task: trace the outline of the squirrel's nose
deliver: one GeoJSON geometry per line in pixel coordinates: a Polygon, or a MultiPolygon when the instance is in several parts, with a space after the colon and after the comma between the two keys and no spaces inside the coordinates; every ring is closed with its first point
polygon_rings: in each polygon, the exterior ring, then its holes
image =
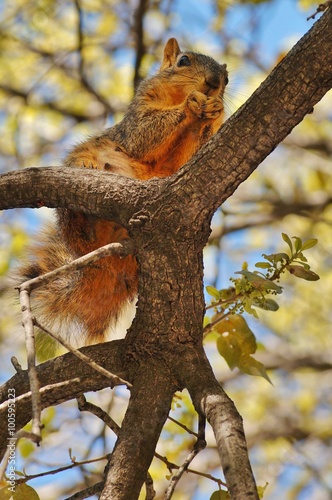
{"type": "Polygon", "coordinates": [[[219,71],[216,71],[216,68],[208,72],[205,76],[205,82],[208,87],[212,90],[217,90],[221,88],[222,83],[223,81],[224,86],[226,86],[228,82],[228,75],[227,68],[226,64],[222,64],[224,65],[219,66],[219,71]]]}
{"type": "Polygon", "coordinates": [[[208,73],[210,74],[206,75],[205,80],[206,84],[212,89],[217,89],[220,87],[221,83],[221,75],[215,74],[217,73],[208,73]]]}

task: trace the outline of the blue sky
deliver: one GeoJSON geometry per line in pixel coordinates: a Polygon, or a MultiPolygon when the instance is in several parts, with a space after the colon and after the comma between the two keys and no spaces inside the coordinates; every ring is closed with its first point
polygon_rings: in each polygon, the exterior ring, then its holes
{"type": "MultiPolygon", "coordinates": [[[[266,62],[270,63],[282,51],[289,49],[295,41],[299,40],[308,30],[312,26],[313,21],[307,21],[307,17],[314,11],[314,8],[308,12],[299,8],[297,0],[274,0],[273,2],[263,3],[257,7],[261,20],[259,34],[260,44],[266,51],[266,62]]],[[[250,9],[250,5],[241,9],[231,9],[228,18],[228,22],[233,33],[236,34],[239,28],[244,23],[250,9]]]]}
{"type": "MultiPolygon", "coordinates": [[[[260,22],[259,39],[261,44],[266,50],[266,62],[272,62],[276,55],[290,45],[285,45],[285,40],[291,41],[297,40],[312,26],[313,20],[307,21],[307,17],[315,10],[315,7],[307,11],[300,9],[297,1],[293,0],[275,0],[271,2],[263,2],[259,5],[255,7],[260,22]]],[[[175,26],[191,42],[203,36],[209,38],[213,36],[201,28],[206,24],[201,21],[211,19],[214,13],[213,2],[209,0],[199,0],[195,1],[195,8],[188,12],[188,3],[184,0],[178,0],[177,5],[178,16],[175,26]]],[[[249,14],[252,9],[252,5],[239,5],[238,2],[230,2],[234,4],[227,10],[225,26],[228,32],[232,33],[236,37],[244,39],[249,39],[250,33],[244,31],[248,20],[249,14]]]]}

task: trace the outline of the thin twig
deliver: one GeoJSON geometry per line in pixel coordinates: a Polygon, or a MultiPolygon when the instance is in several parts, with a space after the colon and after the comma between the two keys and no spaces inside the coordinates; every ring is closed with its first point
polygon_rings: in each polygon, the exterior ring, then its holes
{"type": "Polygon", "coordinates": [[[319,4],[314,14],[313,14],[307,18],[307,21],[311,19],[315,19],[316,15],[321,12],[323,12],[329,8],[332,4],[332,0],[327,0],[326,2],[319,4]]]}
{"type": "Polygon", "coordinates": [[[189,473],[197,475],[208,479],[213,481],[217,483],[219,487],[224,486],[222,487],[227,487],[227,486],[226,482],[221,480],[221,479],[215,477],[210,474],[201,472],[190,468],[188,468],[187,471],[189,473]]]}
{"type": "MultiPolygon", "coordinates": [[[[87,401],[84,394],[77,399],[79,411],[88,411],[99,418],[117,435],[121,427],[101,408],[87,401]]],[[[204,427],[202,424],[201,419],[199,419],[199,428],[198,433],[195,433],[182,424],[171,417],[168,417],[169,419],[183,428],[188,432],[195,435],[197,438],[196,447],[200,442],[202,446],[204,441],[205,445],[198,450],[191,460],[195,457],[199,450],[203,449],[206,445],[204,437],[204,427]]],[[[216,482],[220,486],[227,486],[223,481],[208,474],[192,469],[186,468],[187,472],[207,478],[216,482]]],[[[171,472],[175,469],[180,470],[180,466],[171,462],[165,457],[156,452],[155,451],[154,456],[165,464],[169,471],[171,472]]],[[[148,494],[152,495],[152,491],[149,477],[147,477],[146,484],[147,493],[146,500],[153,499],[153,496],[148,497],[148,494]]],[[[190,463],[190,461],[188,461],[187,468],[190,463]]],[[[184,471],[180,473],[182,475],[184,471]]]]}
{"type": "Polygon", "coordinates": [[[164,500],[170,500],[178,483],[185,471],[187,471],[190,463],[192,462],[196,455],[206,447],[205,432],[205,425],[206,421],[205,416],[199,415],[199,422],[198,437],[196,442],[192,450],[189,454],[184,462],[179,468],[176,474],[174,474],[172,478],[165,494],[164,500]]]}
{"type": "MultiPolygon", "coordinates": [[[[32,435],[34,435],[34,441],[38,446],[41,439],[41,406],[40,387],[38,379],[35,360],[36,356],[34,326],[38,327],[60,343],[75,355],[94,369],[111,380],[114,385],[124,384],[129,388],[131,384],[101,367],[96,363],[56,335],[41,325],[33,318],[30,301],[30,293],[34,289],[47,284],[56,278],[71,271],[80,269],[100,259],[114,254],[122,256],[126,256],[133,251],[132,243],[129,239],[119,243],[111,243],[79,258],[70,263],[55,270],[27,281],[23,283],[18,287],[22,314],[22,320],[25,332],[29,383],[31,391],[32,413],[32,435]]],[[[17,370],[20,366],[16,361],[12,361],[17,370]]]]}
{"type": "Polygon", "coordinates": [[[194,435],[194,436],[198,437],[198,434],[190,429],[186,426],[169,415],[168,416],[167,418],[171,421],[176,424],[190,434],[194,435]]]}
{"type": "Polygon", "coordinates": [[[86,489],[76,493],[75,494],[71,496],[66,498],[65,500],[81,500],[85,499],[102,492],[102,490],[104,486],[104,481],[102,481],[86,489]]]}
{"type": "Polygon", "coordinates": [[[17,484],[25,483],[28,481],[38,478],[56,474],[76,467],[92,463],[98,462],[102,460],[106,460],[110,457],[109,456],[108,454],[103,456],[92,459],[81,461],[77,461],[73,460],[71,464],[66,466],[59,467],[59,468],[32,475],[27,475],[24,477],[15,480],[16,485],[17,484]]]}
{"type": "Polygon", "coordinates": [[[6,452],[3,458],[2,463],[0,469],[0,483],[1,485],[3,478],[4,480],[5,473],[7,468],[10,455],[12,451],[10,446],[14,446],[16,448],[18,443],[20,439],[25,438],[29,439],[34,442],[36,442],[36,436],[34,433],[22,430],[19,430],[15,435],[8,438],[8,443],[6,452]]]}
{"type": "Polygon", "coordinates": [[[211,303],[210,305],[206,306],[206,310],[207,310],[218,307],[223,307],[227,306],[227,304],[231,303],[242,297],[243,295],[234,293],[231,298],[227,299],[222,299],[216,302],[211,303]]]}
{"type": "MultiPolygon", "coordinates": [[[[82,411],[88,411],[104,421],[105,424],[117,435],[120,429],[120,427],[104,410],[90,402],[87,402],[85,396],[83,395],[77,398],[78,404],[78,408],[82,411]]],[[[196,445],[202,446],[199,451],[205,447],[204,430],[204,416],[199,419],[199,426],[198,433],[194,433],[197,439],[196,445]]],[[[206,473],[187,468],[187,472],[207,478],[215,482],[220,486],[226,487],[226,483],[218,478],[206,473]]],[[[167,468],[172,474],[173,469],[179,470],[180,466],[171,462],[165,457],[156,452],[155,451],[154,456],[165,464],[167,468]]],[[[193,432],[175,420],[171,416],[169,418],[189,432],[193,434],[193,432]]],[[[146,479],[149,483],[149,478],[146,479]]],[[[190,463],[189,461],[187,467],[190,463]]]]}
{"type": "Polygon", "coordinates": [[[90,83],[87,78],[85,68],[85,63],[83,55],[84,47],[83,17],[83,12],[79,0],[74,0],[74,4],[76,8],[78,20],[77,25],[77,35],[78,43],[77,49],[79,56],[79,66],[78,68],[81,82],[88,92],[95,96],[100,103],[104,106],[106,113],[111,113],[114,111],[111,106],[109,102],[100,94],[96,90],[90,83]]]}
{"type": "Polygon", "coordinates": [[[133,81],[134,85],[134,89],[136,90],[141,80],[140,69],[143,57],[144,57],[146,50],[144,43],[144,36],[143,22],[144,16],[148,7],[148,0],[140,0],[134,15],[134,24],[136,43],[136,57],[135,62],[134,77],[133,81]]]}
{"type": "MultiPolygon", "coordinates": [[[[99,418],[117,435],[121,427],[101,408],[87,401],[84,395],[77,398],[78,404],[78,408],[82,411],[88,411],[99,418]]],[[[36,478],[54,474],[79,466],[107,459],[109,455],[104,456],[78,462],[76,461],[69,465],[34,475],[26,476],[17,480],[17,484],[25,482],[36,478]]],[[[207,478],[215,482],[221,486],[227,486],[224,482],[217,478],[209,474],[187,468],[187,472],[207,478]]],[[[46,386],[41,389],[40,393],[46,392],[55,388],[73,383],[79,382],[81,378],[76,378],[70,380],[46,386]]],[[[163,462],[171,473],[175,469],[179,470],[180,466],[171,462],[166,458],[155,452],[155,457],[163,462]]],[[[21,438],[26,438],[33,439],[32,433],[21,430],[12,438],[16,445],[21,438]]],[[[153,499],[152,493],[153,489],[152,479],[148,474],[146,482],[147,495],[146,500],[153,499]]],[[[4,457],[0,471],[0,483],[3,478],[7,467],[7,463],[10,450],[9,448],[4,457]]],[[[93,492],[86,496],[74,496],[77,495],[83,495],[93,490],[88,489],[78,493],[66,500],[75,500],[87,498],[93,494],[93,492]]],[[[99,482],[91,488],[97,487],[96,493],[101,492],[104,482],[99,482]]],[[[31,391],[16,398],[16,402],[31,396],[31,391]]],[[[199,436],[196,445],[202,438],[200,431],[194,435],[199,436]]],[[[0,406],[1,410],[7,402],[0,406]]]]}
{"type": "Polygon", "coordinates": [[[35,359],[36,357],[35,343],[34,328],[34,321],[31,310],[30,299],[30,294],[28,290],[20,287],[19,292],[22,316],[22,320],[25,332],[27,357],[28,373],[30,387],[31,391],[32,413],[32,432],[35,436],[34,440],[38,446],[41,439],[41,400],[39,390],[40,389],[37,372],[35,359]]]}
{"type": "Polygon", "coordinates": [[[112,387],[116,385],[126,385],[128,389],[132,387],[131,383],[112,373],[101,366],[77,349],[72,346],[67,342],[59,336],[42,325],[35,319],[34,322],[36,326],[54,339],[58,342],[69,351],[96,371],[110,380],[112,384],[112,387]]]}
{"type": "Polygon", "coordinates": [[[25,282],[19,287],[19,289],[31,291],[43,285],[46,285],[55,279],[72,271],[77,271],[103,258],[113,255],[117,255],[121,257],[124,257],[134,252],[134,250],[132,241],[128,238],[120,242],[107,244],[83,256],[76,259],[69,263],[54,270],[32,279],[25,282]]]}
{"type": "Polygon", "coordinates": [[[19,362],[15,356],[12,356],[11,358],[11,362],[17,373],[19,373],[23,371],[21,364],[19,362]]]}
{"type": "MultiPolygon", "coordinates": [[[[74,378],[57,383],[47,385],[39,389],[40,396],[46,393],[51,390],[57,389],[61,387],[71,385],[74,383],[79,383],[81,382],[81,378],[78,377],[74,378]]],[[[15,397],[15,403],[21,403],[23,400],[31,398],[31,391],[29,391],[19,396],[15,397]]],[[[0,404],[0,411],[4,410],[8,407],[11,400],[8,400],[0,404]]]]}
{"type": "Polygon", "coordinates": [[[81,411],[87,411],[93,414],[99,418],[117,435],[120,429],[120,426],[101,408],[94,404],[87,401],[84,395],[77,398],[78,408],[81,411]]]}
{"type": "Polygon", "coordinates": [[[217,319],[211,322],[203,328],[203,337],[204,337],[213,330],[214,327],[221,321],[226,317],[228,316],[228,313],[226,313],[217,317],[217,319]]]}

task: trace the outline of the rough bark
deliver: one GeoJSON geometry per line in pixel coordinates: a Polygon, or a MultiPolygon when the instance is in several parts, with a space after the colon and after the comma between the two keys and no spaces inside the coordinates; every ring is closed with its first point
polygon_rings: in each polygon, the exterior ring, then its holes
{"type": "Polygon", "coordinates": [[[231,497],[237,499],[258,498],[255,484],[251,481],[252,473],[247,451],[242,419],[233,403],[216,380],[209,363],[201,349],[197,348],[186,352],[186,369],[185,373],[178,363],[174,363],[180,376],[184,377],[184,383],[190,394],[196,410],[200,414],[205,415],[213,430],[222,466],[231,497]],[[243,471],[240,474],[234,471],[243,471]]]}
{"type": "MultiPolygon", "coordinates": [[[[215,210],[303,118],[332,86],[332,13],[330,9],[301,40],[241,109],[229,119],[220,131],[191,161],[172,177],[158,181],[140,182],[101,172],[55,168],[32,169],[6,174],[0,178],[0,208],[51,206],[66,206],[118,221],[127,227],[135,244],[140,271],[138,313],[124,342],[87,348],[99,356],[105,355],[102,365],[133,383],[132,395],[119,437],[109,465],[102,498],[133,499],[138,497],[175,389],[187,387],[198,412],[206,416],[213,428],[227,484],[233,499],[258,498],[247,453],[241,418],[235,408],[216,380],[202,348],[201,341],[204,306],[202,283],[203,270],[202,251],[209,235],[209,222],[215,210]]],[[[75,397],[79,392],[105,386],[107,382],[77,361],[80,372],[74,374],[68,364],[62,367],[61,377],[80,378],[80,384],[74,383],[63,387],[61,393],[50,391],[44,405],[75,397]]],[[[50,384],[58,365],[72,358],[68,355],[38,367],[39,379],[50,384]]],[[[25,374],[18,374],[8,384],[22,384],[23,392],[27,390],[25,374]]],[[[19,412],[29,412],[24,403],[19,412]]],[[[29,416],[23,415],[20,420],[22,424],[29,416]]]]}
{"type": "Polygon", "coordinates": [[[151,361],[142,364],[136,374],[129,404],[119,432],[118,438],[108,466],[108,471],[103,491],[100,498],[102,500],[112,499],[116,500],[133,499],[138,498],[143,483],[146,479],[148,469],[152,460],[159,437],[170,409],[173,395],[177,387],[165,366],[163,368],[160,362],[151,361]]]}
{"type": "MultiPolygon", "coordinates": [[[[94,370],[78,359],[71,352],[37,366],[37,372],[40,383],[42,408],[56,405],[79,396],[83,392],[99,390],[109,386],[109,380],[101,376],[94,370]]],[[[5,424],[7,420],[7,411],[6,402],[8,398],[8,389],[14,389],[16,397],[16,421],[17,429],[21,428],[31,420],[31,398],[27,370],[21,370],[4,384],[0,389],[0,457],[2,457],[7,445],[7,428],[5,424]]],[[[123,341],[115,341],[103,344],[81,348],[81,351],[106,369],[114,372],[126,379],[130,376],[128,372],[123,366],[124,352],[123,341]]]]}

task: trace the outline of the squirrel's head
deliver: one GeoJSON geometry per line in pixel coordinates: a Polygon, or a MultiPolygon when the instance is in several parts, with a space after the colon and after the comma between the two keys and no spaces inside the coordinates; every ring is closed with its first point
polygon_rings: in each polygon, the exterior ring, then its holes
{"type": "Polygon", "coordinates": [[[169,77],[168,83],[172,83],[179,88],[183,85],[183,92],[186,96],[190,90],[198,90],[203,93],[210,96],[223,95],[226,86],[228,82],[228,73],[226,68],[226,64],[220,64],[212,58],[202,54],[191,52],[182,52],[176,39],[172,38],[167,41],[164,50],[164,57],[160,68],[159,73],[165,72],[169,77]]]}

